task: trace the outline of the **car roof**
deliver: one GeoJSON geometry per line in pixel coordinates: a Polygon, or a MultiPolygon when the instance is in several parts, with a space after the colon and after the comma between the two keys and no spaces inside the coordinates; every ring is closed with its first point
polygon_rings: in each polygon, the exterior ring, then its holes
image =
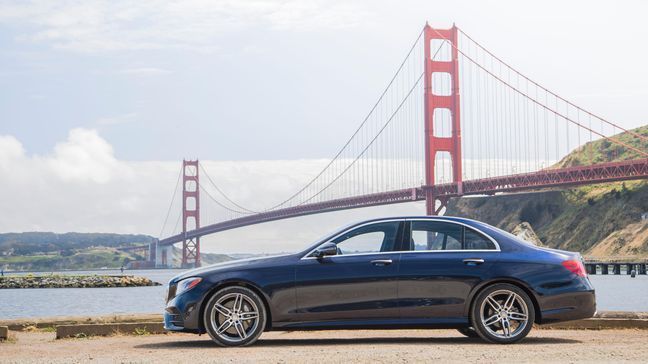
{"type": "Polygon", "coordinates": [[[448,216],[420,215],[408,215],[404,216],[390,216],[370,219],[366,220],[358,221],[354,224],[350,224],[349,227],[354,225],[366,223],[371,222],[375,222],[387,220],[410,219],[428,219],[445,220],[450,221],[463,222],[482,225],[483,223],[476,220],[463,217],[448,216]]]}

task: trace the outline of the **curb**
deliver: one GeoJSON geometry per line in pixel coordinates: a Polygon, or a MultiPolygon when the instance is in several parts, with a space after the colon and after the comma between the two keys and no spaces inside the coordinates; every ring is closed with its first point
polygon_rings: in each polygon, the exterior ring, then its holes
{"type": "Polygon", "coordinates": [[[648,330],[648,319],[635,319],[631,318],[627,319],[621,318],[592,318],[590,319],[580,320],[564,322],[539,326],[540,329],[569,329],[592,330],[619,329],[644,329],[648,330]]]}
{"type": "Polygon", "coordinates": [[[153,334],[161,334],[166,332],[164,329],[163,324],[159,322],[144,322],[140,323],[124,323],[102,324],[63,325],[57,326],[56,329],[56,338],[58,339],[72,337],[78,338],[92,336],[107,336],[122,333],[142,335],[153,334]]]}
{"type": "MultiPolygon", "coordinates": [[[[8,330],[15,331],[22,331],[29,327],[43,328],[56,327],[57,338],[85,336],[102,336],[111,335],[116,333],[155,334],[166,332],[163,327],[163,317],[159,314],[141,314],[139,315],[117,315],[93,317],[65,317],[9,320],[0,320],[0,339],[7,338],[8,330]]],[[[648,312],[605,311],[597,313],[594,318],[543,325],[536,327],[542,329],[600,330],[609,329],[648,329],[648,312]]]]}
{"type": "Polygon", "coordinates": [[[134,315],[116,315],[91,317],[81,316],[61,317],[37,318],[6,320],[0,320],[0,326],[8,326],[10,331],[22,331],[29,327],[44,328],[65,325],[103,324],[118,323],[132,323],[155,322],[163,322],[163,316],[160,314],[136,314],[134,315]]]}

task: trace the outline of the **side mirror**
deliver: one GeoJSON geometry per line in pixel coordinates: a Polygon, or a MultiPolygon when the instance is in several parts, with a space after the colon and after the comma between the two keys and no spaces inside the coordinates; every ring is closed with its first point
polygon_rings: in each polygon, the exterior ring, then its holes
{"type": "Polygon", "coordinates": [[[337,245],[333,243],[329,242],[327,242],[318,247],[314,252],[313,255],[318,258],[322,258],[326,256],[330,256],[338,254],[337,253],[337,245]]]}

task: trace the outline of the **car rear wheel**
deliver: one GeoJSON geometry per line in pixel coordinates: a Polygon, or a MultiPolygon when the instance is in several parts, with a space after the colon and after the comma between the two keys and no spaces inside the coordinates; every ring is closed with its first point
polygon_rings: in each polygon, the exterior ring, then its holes
{"type": "Polygon", "coordinates": [[[531,329],[535,318],[535,312],[533,304],[526,292],[516,286],[509,284],[495,284],[481,291],[473,302],[471,313],[471,320],[472,326],[480,337],[489,342],[505,344],[517,342],[527,336],[531,329]]]}
{"type": "Polygon", "coordinates": [[[252,344],[259,338],[265,328],[266,320],[265,307],[260,297],[253,291],[247,288],[238,286],[234,287],[227,287],[215,293],[208,302],[204,312],[204,325],[208,333],[214,342],[221,346],[243,346],[252,344]]]}

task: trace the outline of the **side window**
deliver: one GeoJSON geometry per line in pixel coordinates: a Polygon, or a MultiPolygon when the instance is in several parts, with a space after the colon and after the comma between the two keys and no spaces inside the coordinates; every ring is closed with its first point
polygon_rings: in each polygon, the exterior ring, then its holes
{"type": "Polygon", "coordinates": [[[350,231],[336,238],[332,242],[338,245],[338,255],[351,254],[380,252],[393,251],[399,230],[400,222],[396,221],[392,222],[386,222],[367,225],[350,231]]]}
{"type": "Polygon", "coordinates": [[[409,250],[414,251],[441,250],[492,250],[496,249],[495,245],[492,241],[476,231],[458,224],[439,221],[421,221],[411,221],[410,241],[409,250]]]}
{"type": "Polygon", "coordinates": [[[464,249],[475,250],[486,250],[495,249],[495,246],[492,241],[488,239],[479,233],[469,228],[465,228],[464,239],[464,249]]]}
{"type": "Polygon", "coordinates": [[[462,226],[454,224],[436,221],[413,221],[411,224],[411,229],[410,250],[420,251],[421,250],[458,250],[462,249],[462,226]]]}

